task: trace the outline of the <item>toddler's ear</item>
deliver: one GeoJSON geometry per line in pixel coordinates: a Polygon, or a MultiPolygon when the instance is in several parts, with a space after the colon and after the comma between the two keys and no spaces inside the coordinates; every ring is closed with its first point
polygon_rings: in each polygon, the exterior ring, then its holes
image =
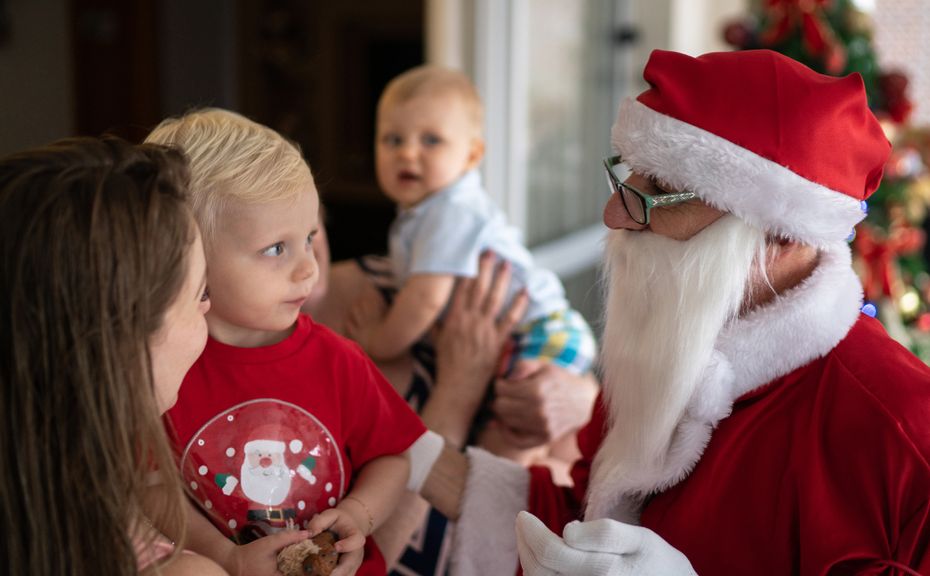
{"type": "Polygon", "coordinates": [[[478,166],[482,159],[485,151],[485,143],[483,139],[484,138],[476,137],[472,140],[469,154],[468,163],[466,169],[470,170],[478,166]]]}

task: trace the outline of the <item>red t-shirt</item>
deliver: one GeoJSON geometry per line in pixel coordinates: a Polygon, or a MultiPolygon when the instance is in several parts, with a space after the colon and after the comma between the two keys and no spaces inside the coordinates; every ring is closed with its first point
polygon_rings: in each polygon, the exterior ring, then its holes
{"type": "MultiPolygon", "coordinates": [[[[425,430],[424,425],[358,346],[301,314],[292,335],[278,344],[256,348],[238,348],[210,339],[204,352],[186,376],[176,404],[167,414],[180,453],[183,474],[204,512],[224,534],[241,542],[250,540],[293,523],[300,528],[316,513],[333,506],[348,492],[354,472],[374,457],[403,453],[425,430]]],[[[369,537],[360,574],[385,574],[384,561],[369,537]]]]}
{"type": "MultiPolygon", "coordinates": [[[[877,321],[863,316],[831,353],[737,399],[731,415],[720,422],[695,469],[686,479],[649,500],[640,517],[643,525],[655,531],[689,559],[698,574],[804,574],[895,574],[894,565],[908,566],[922,574],[930,574],[930,369],[888,337],[877,321]]],[[[578,436],[583,456],[572,472],[577,484],[573,490],[555,488],[544,469],[532,468],[529,508],[558,534],[567,522],[580,518],[590,464],[605,434],[605,412],[599,403],[591,422],[578,436]]]]}

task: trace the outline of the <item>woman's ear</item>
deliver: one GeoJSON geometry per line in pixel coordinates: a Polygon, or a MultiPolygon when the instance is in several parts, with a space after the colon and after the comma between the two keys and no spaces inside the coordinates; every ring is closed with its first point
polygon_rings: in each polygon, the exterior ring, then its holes
{"type": "Polygon", "coordinates": [[[470,146],[468,160],[466,169],[470,170],[478,166],[483,158],[485,147],[485,143],[482,137],[476,137],[472,139],[470,146]]]}

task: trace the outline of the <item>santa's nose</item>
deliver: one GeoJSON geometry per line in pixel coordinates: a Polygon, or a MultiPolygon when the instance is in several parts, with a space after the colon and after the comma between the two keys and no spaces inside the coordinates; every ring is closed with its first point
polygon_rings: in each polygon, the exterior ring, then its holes
{"type": "Polygon", "coordinates": [[[272,459],[269,457],[265,456],[260,458],[259,463],[261,467],[266,468],[272,465],[272,459]]]}
{"type": "Polygon", "coordinates": [[[618,193],[613,193],[605,206],[603,218],[605,224],[608,228],[615,229],[642,230],[645,226],[634,221],[625,207],[618,193]]]}

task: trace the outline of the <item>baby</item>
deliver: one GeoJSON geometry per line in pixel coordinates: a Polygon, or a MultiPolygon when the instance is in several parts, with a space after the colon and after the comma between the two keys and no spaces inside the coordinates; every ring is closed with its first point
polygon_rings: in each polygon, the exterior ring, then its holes
{"type": "Polygon", "coordinates": [[[147,141],[180,147],[189,156],[194,210],[204,238],[211,309],[207,316],[210,337],[204,352],[188,374],[168,419],[181,455],[181,469],[195,499],[213,525],[192,513],[190,547],[216,559],[232,574],[274,574],[278,542],[263,537],[295,524],[313,535],[329,528],[339,536],[340,565],[362,574],[384,574],[387,567],[369,535],[391,512],[406,483],[410,466],[403,452],[425,432],[424,426],[359,348],[299,312],[319,277],[312,244],[318,229],[318,195],[310,170],[297,148],[272,130],[231,112],[209,108],[164,121],[149,136],[147,141]]]}
{"type": "Polygon", "coordinates": [[[375,359],[388,360],[405,352],[427,333],[444,311],[457,277],[475,277],[480,253],[490,249],[511,266],[514,278],[509,297],[524,288],[531,300],[526,315],[514,335],[512,350],[502,364],[502,374],[513,375],[526,372],[519,366],[527,360],[551,362],[582,374],[590,369],[596,352],[595,338],[580,313],[570,308],[559,280],[552,272],[535,267],[529,251],[521,244],[519,231],[507,223],[505,216],[484,191],[477,168],[483,156],[482,104],[473,83],[461,72],[424,65],[400,75],[389,83],[378,102],[376,134],[376,169],[378,181],[385,194],[398,205],[398,215],[390,230],[389,249],[394,278],[399,290],[386,313],[370,303],[360,303],[352,313],[346,330],[375,359]]]}

